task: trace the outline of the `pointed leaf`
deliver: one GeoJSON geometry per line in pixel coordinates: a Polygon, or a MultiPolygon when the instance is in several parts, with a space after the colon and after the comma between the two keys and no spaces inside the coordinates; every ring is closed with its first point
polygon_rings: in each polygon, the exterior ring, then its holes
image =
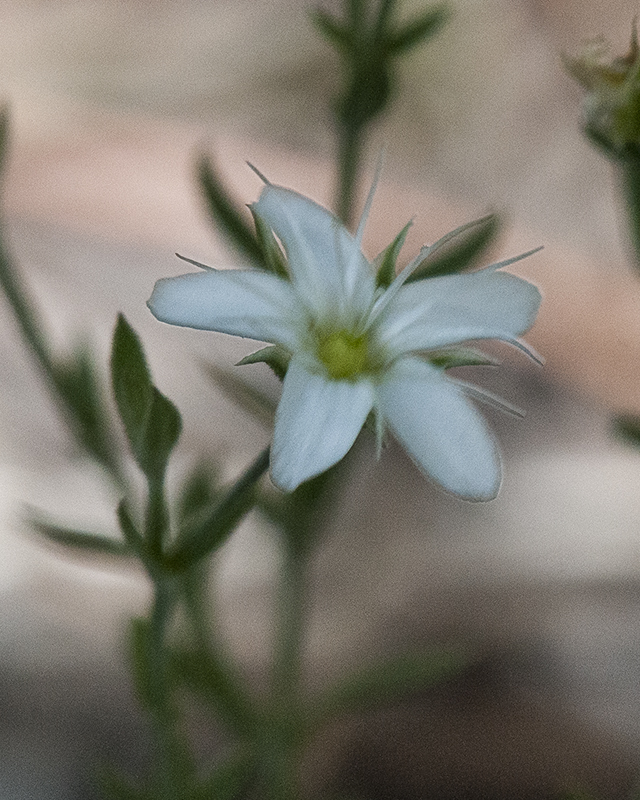
{"type": "Polygon", "coordinates": [[[142,442],[145,434],[148,417],[153,400],[153,388],[149,371],[140,340],[123,315],[119,315],[114,334],[111,358],[111,368],[112,384],[117,407],[131,448],[136,458],[140,458],[142,442]]]}
{"type": "Polygon", "coordinates": [[[154,800],[151,793],[142,789],[133,786],[128,778],[124,777],[111,766],[106,766],[99,769],[98,780],[101,792],[111,800],[154,800]]]}
{"type": "Polygon", "coordinates": [[[0,175],[3,175],[5,171],[9,147],[9,111],[7,105],[2,105],[0,108],[0,175]]]}
{"type": "Polygon", "coordinates": [[[188,523],[180,532],[177,539],[166,555],[165,563],[168,569],[180,572],[190,568],[203,558],[209,555],[223,544],[235,529],[242,518],[254,505],[256,485],[269,466],[269,450],[266,449],[213,507],[205,508],[192,519],[188,523]]]}
{"type": "Polygon", "coordinates": [[[214,170],[212,163],[207,157],[201,155],[196,166],[198,182],[211,219],[216,228],[233,248],[242,256],[258,266],[264,266],[262,250],[259,242],[242,216],[238,208],[214,170]]]}
{"type": "Polygon", "coordinates": [[[428,11],[407,24],[387,40],[387,51],[395,55],[406,52],[434,35],[449,19],[451,15],[451,11],[447,3],[428,10],[428,11]]]}
{"type": "Polygon", "coordinates": [[[125,543],[99,535],[57,525],[38,518],[32,517],[29,521],[30,526],[38,533],[54,543],[68,548],[106,556],[130,556],[131,552],[125,543]]]}
{"type": "MultiPolygon", "coordinates": [[[[205,373],[215,382],[218,389],[242,409],[266,427],[272,428],[275,414],[275,403],[261,392],[250,385],[229,371],[218,367],[212,364],[204,364],[205,373]]],[[[256,363],[267,359],[261,358],[250,361],[243,360],[238,364],[256,363]]],[[[275,348],[264,348],[269,351],[275,348]]],[[[245,358],[251,359],[251,355],[245,358]]]]}
{"type": "Polygon", "coordinates": [[[427,257],[409,276],[406,281],[407,284],[428,278],[458,273],[467,270],[476,264],[478,260],[489,246],[495,241],[500,227],[500,222],[497,215],[493,214],[482,219],[439,249],[436,254],[427,257]]]}
{"type": "Polygon", "coordinates": [[[212,506],[220,496],[219,475],[219,468],[213,462],[198,462],[184,481],[177,504],[177,519],[181,525],[203,509],[212,506]]]}
{"type": "Polygon", "coordinates": [[[257,724],[250,700],[230,665],[220,658],[220,654],[177,647],[171,651],[171,670],[175,678],[191,691],[197,694],[213,708],[222,722],[234,732],[242,736],[254,731],[257,724]]]}
{"type": "Polygon", "coordinates": [[[292,356],[282,348],[276,345],[271,345],[244,357],[238,362],[236,366],[241,366],[259,363],[266,363],[280,380],[284,380],[292,356]]]}
{"type": "Polygon", "coordinates": [[[152,387],[152,400],[140,445],[140,454],[139,463],[146,475],[153,481],[160,482],[164,475],[169,457],[179,438],[182,426],[181,416],[174,404],[155,387],[152,387]]]}
{"type": "Polygon", "coordinates": [[[143,538],[137,529],[130,516],[125,499],[118,504],[117,515],[120,528],[126,542],[131,550],[139,554],[143,554],[144,545],[143,538]]]}
{"type": "Polygon", "coordinates": [[[392,242],[376,259],[376,264],[379,260],[379,265],[376,275],[376,286],[386,288],[391,285],[396,276],[396,265],[399,254],[404,243],[409,230],[413,222],[409,221],[392,242]]]}
{"type": "Polygon", "coordinates": [[[317,702],[315,715],[318,722],[340,715],[370,709],[408,696],[412,694],[443,683],[461,672],[469,663],[469,656],[460,651],[446,650],[435,650],[423,653],[404,654],[361,670],[330,690],[317,702]]]}

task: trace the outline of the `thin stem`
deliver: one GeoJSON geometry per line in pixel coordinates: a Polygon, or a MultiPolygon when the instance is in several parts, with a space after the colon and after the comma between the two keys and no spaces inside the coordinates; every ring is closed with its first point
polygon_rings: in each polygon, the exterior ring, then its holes
{"type": "Polygon", "coordinates": [[[354,212],[354,202],[356,197],[358,184],[362,151],[362,128],[349,125],[341,125],[339,136],[338,169],[338,183],[336,207],[338,215],[347,227],[352,223],[354,212]]]}
{"type": "Polygon", "coordinates": [[[277,608],[277,625],[275,651],[272,680],[272,713],[270,730],[266,731],[268,739],[265,743],[264,777],[267,800],[297,800],[299,795],[297,784],[298,753],[301,742],[299,734],[300,716],[300,685],[306,604],[307,548],[296,547],[291,535],[286,541],[277,608]]]}
{"type": "Polygon", "coordinates": [[[634,252],[636,268],[640,269],[640,155],[631,154],[622,158],[618,161],[626,207],[630,237],[634,252]]]}
{"type": "Polygon", "coordinates": [[[181,800],[193,773],[193,767],[188,748],[177,726],[177,713],[174,707],[172,684],[170,673],[169,653],[166,644],[167,629],[176,606],[177,593],[172,583],[164,579],[157,579],[154,585],[154,599],[149,628],[148,651],[150,694],[154,701],[151,708],[158,757],[158,786],[159,796],[164,800],[181,800]]]}

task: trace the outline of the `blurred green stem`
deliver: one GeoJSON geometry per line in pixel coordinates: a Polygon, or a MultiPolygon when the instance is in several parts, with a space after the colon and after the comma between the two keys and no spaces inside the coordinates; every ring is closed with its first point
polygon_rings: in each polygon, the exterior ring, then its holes
{"type": "Polygon", "coordinates": [[[154,584],[154,599],[151,614],[148,640],[150,673],[150,693],[154,700],[151,710],[158,757],[158,798],[162,800],[180,800],[184,795],[193,773],[193,766],[186,743],[178,728],[178,717],[173,700],[173,685],[170,672],[169,652],[166,644],[167,630],[177,604],[178,594],[173,581],[165,578],[157,578],[154,584]]]}
{"type": "Polygon", "coordinates": [[[354,203],[357,193],[362,151],[363,137],[363,128],[344,124],[340,126],[338,160],[338,184],[336,206],[337,214],[348,228],[353,222],[354,203]]]}
{"type": "Polygon", "coordinates": [[[635,256],[636,268],[640,270],[640,154],[635,153],[623,157],[618,160],[618,168],[620,173],[623,193],[626,206],[626,211],[629,229],[629,233],[635,256]]]}

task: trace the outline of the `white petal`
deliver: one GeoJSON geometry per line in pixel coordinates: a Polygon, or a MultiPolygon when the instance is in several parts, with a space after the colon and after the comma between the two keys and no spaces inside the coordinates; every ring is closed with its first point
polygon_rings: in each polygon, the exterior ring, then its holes
{"type": "Polygon", "coordinates": [[[534,285],[516,276],[487,269],[476,273],[428,279],[403,286],[378,321],[380,339],[394,353],[399,353],[430,349],[462,342],[467,340],[496,338],[511,342],[531,327],[535,319],[541,300],[540,292],[534,285]]]}
{"type": "Polygon", "coordinates": [[[461,391],[438,370],[426,362],[416,358],[406,358],[396,363],[383,384],[377,389],[378,405],[393,433],[420,468],[449,492],[469,500],[489,500],[496,496],[501,482],[500,458],[495,444],[481,415],[464,397],[461,391]]]}
{"type": "Polygon", "coordinates": [[[373,405],[374,390],[369,382],[334,381],[309,371],[295,357],[291,362],[284,380],[283,393],[276,413],[275,428],[271,456],[271,476],[274,483],[284,491],[292,491],[303,482],[323,472],[341,460],[353,444],[373,405]]]}
{"type": "Polygon", "coordinates": [[[357,242],[340,221],[326,209],[306,197],[285,188],[269,185],[263,191],[254,209],[273,230],[282,242],[287,254],[294,284],[304,302],[319,316],[332,312],[361,315],[371,306],[375,290],[375,281],[372,270],[360,250],[357,242]]]}
{"type": "Polygon", "coordinates": [[[212,270],[159,280],[147,305],[158,320],[171,324],[226,333],[284,345],[290,348],[295,342],[296,320],[300,319],[300,312],[297,308],[295,294],[287,281],[265,272],[242,270],[212,270]]]}

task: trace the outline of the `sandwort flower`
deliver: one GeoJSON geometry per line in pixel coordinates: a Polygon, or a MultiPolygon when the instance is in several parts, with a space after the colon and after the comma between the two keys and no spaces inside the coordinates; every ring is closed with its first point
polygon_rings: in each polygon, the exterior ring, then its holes
{"type": "Polygon", "coordinates": [[[500,455],[483,419],[466,395],[478,391],[446,376],[442,358],[443,349],[476,339],[499,339],[525,348],[519,337],[533,324],[540,302],[539,290],[525,280],[496,270],[525,256],[520,256],[473,273],[405,282],[430,252],[457,232],[420,251],[420,255],[387,285],[379,285],[373,266],[361,253],[361,239],[373,192],[372,188],[357,234],[353,237],[335,216],[312,200],[285,188],[267,184],[252,210],[259,221],[274,232],[286,252],[287,276],[254,269],[222,270],[212,269],[157,281],[148,307],[159,320],[177,325],[232,334],[274,344],[290,358],[276,415],[271,454],[271,480],[287,492],[336,464],[347,453],[372,411],[379,437],[387,427],[424,472],[451,493],[470,500],[489,500],[497,494],[501,480],[500,455]]]}

